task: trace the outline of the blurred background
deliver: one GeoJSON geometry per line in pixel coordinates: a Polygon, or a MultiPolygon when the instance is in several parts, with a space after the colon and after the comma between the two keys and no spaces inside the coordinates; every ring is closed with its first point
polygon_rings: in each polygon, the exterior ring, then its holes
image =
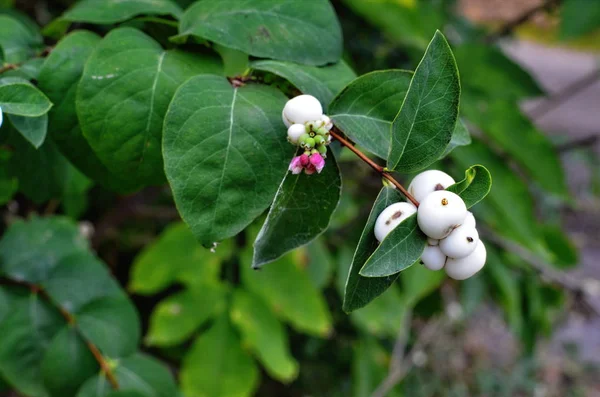
{"type": "MultiPolygon", "coordinates": [[[[90,236],[94,248],[130,293],[143,319],[144,350],[164,361],[184,383],[183,393],[194,396],[194,379],[213,363],[193,345],[205,331],[214,313],[202,308],[221,304],[201,281],[208,277],[234,291],[242,285],[264,300],[266,311],[276,313],[277,321],[263,339],[288,337],[292,358],[264,365],[255,396],[600,396],[600,0],[333,0],[344,33],[346,62],[360,75],[376,69],[414,69],[436,28],[446,33],[456,55],[462,82],[461,114],[473,137],[473,145],[455,150],[450,157],[434,167],[446,170],[458,181],[469,164],[484,164],[491,172],[495,182],[490,196],[474,209],[490,247],[488,263],[480,275],[460,284],[439,276],[430,280],[416,268],[370,305],[349,315],[341,311],[344,282],[353,251],[382,181],[345,149],[339,157],[344,178],[344,193],[330,229],[308,248],[301,248],[268,267],[281,269],[263,284],[248,285],[248,253],[260,222],[212,252],[199,246],[179,219],[168,186],[148,188],[129,196],[120,196],[88,184],[59,199],[37,204],[21,193],[1,209],[5,219],[32,213],[65,213],[79,220],[81,229],[90,236]],[[287,282],[291,288],[289,300],[270,285],[287,282]]],[[[72,1],[24,0],[0,0],[0,5],[11,5],[43,27],[70,5],[72,1]]],[[[170,26],[139,18],[128,23],[152,33],[170,26]]],[[[232,322],[244,322],[244,313],[231,312],[232,322]]],[[[217,334],[213,342],[241,344],[236,338],[223,342],[217,334]]],[[[411,175],[400,175],[399,179],[408,184],[411,175]]],[[[99,32],[105,27],[80,25],[99,32]]],[[[241,378],[246,367],[236,368],[241,378]]],[[[8,389],[0,395],[15,396],[8,389]]],[[[180,0],[183,7],[192,1],[180,0]]]]}

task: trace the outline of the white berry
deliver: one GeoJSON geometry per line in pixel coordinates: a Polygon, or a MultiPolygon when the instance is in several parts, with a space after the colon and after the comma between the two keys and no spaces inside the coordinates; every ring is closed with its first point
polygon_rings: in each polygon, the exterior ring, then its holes
{"type": "Polygon", "coordinates": [[[286,109],[282,110],[282,119],[286,127],[289,128],[293,123],[288,120],[285,115],[285,110],[286,109]]]}
{"type": "Polygon", "coordinates": [[[303,124],[310,121],[320,120],[323,114],[323,110],[319,101],[314,97],[310,95],[300,95],[289,100],[284,107],[282,117],[285,124],[286,121],[292,124],[303,124]]]}
{"type": "Polygon", "coordinates": [[[298,144],[298,140],[302,135],[306,133],[306,128],[304,124],[292,124],[288,129],[288,141],[294,144],[298,144]]]}
{"type": "Polygon", "coordinates": [[[452,278],[458,280],[464,280],[471,277],[481,270],[485,264],[486,260],[486,250],[483,242],[479,241],[474,251],[466,257],[459,259],[448,258],[445,268],[447,275],[452,278]]]}
{"type": "Polygon", "coordinates": [[[439,244],[439,240],[430,238],[427,239],[427,244],[431,246],[437,246],[439,244]]]}
{"type": "Polygon", "coordinates": [[[420,228],[424,234],[431,238],[440,240],[446,237],[453,229],[462,224],[467,215],[467,211],[465,203],[459,196],[454,193],[442,190],[431,193],[421,201],[418,210],[417,220],[420,228]]]}
{"type": "Polygon", "coordinates": [[[439,270],[443,268],[446,262],[447,258],[443,253],[438,246],[427,245],[425,248],[421,257],[421,261],[426,268],[430,270],[435,271],[439,270]]]}
{"type": "Polygon", "coordinates": [[[427,170],[414,177],[408,187],[408,192],[419,202],[425,199],[426,196],[435,191],[443,190],[456,183],[453,178],[444,172],[437,170],[427,170]]]}
{"type": "Polygon", "coordinates": [[[476,221],[474,216],[472,212],[468,211],[467,216],[463,222],[462,226],[469,226],[476,227],[476,221]]]}
{"type": "Polygon", "coordinates": [[[321,120],[323,123],[324,128],[328,131],[332,129],[333,125],[332,121],[331,120],[327,115],[322,115],[321,120]]]}
{"type": "Polygon", "coordinates": [[[447,237],[440,241],[439,246],[441,250],[446,256],[457,259],[459,258],[463,258],[471,254],[475,249],[479,241],[479,235],[475,227],[463,224],[452,231],[447,237]]]}
{"type": "Polygon", "coordinates": [[[380,242],[394,229],[403,221],[410,216],[417,212],[417,208],[412,203],[404,202],[398,202],[389,206],[381,212],[376,221],[374,231],[376,239],[380,242]]]}

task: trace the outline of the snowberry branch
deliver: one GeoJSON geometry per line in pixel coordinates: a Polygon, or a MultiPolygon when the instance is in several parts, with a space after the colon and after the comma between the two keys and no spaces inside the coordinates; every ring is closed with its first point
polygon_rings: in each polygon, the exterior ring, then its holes
{"type": "Polygon", "coordinates": [[[387,180],[391,183],[402,192],[403,195],[417,207],[419,206],[419,202],[415,198],[383,167],[377,164],[370,159],[363,153],[341,135],[342,132],[335,126],[331,129],[330,133],[333,138],[339,141],[342,145],[346,147],[350,150],[377,172],[381,174],[383,178],[387,180]]]}
{"type": "MultiPolygon", "coordinates": [[[[24,62],[20,63],[6,64],[4,66],[0,67],[0,74],[1,74],[10,70],[14,70],[19,68],[24,62]]],[[[51,53],[54,48],[55,47],[46,47],[43,51],[36,55],[36,58],[41,58],[45,57],[51,53]]]]}

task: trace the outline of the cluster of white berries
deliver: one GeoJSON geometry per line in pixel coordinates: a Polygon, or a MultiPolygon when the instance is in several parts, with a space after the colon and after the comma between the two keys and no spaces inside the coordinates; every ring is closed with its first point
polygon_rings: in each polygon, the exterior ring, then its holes
{"type": "Polygon", "coordinates": [[[474,275],[483,268],[486,260],[486,249],[477,232],[475,219],[472,213],[468,211],[463,200],[457,194],[444,190],[455,183],[454,179],[442,171],[430,170],[419,174],[413,179],[408,188],[409,193],[420,203],[418,209],[413,204],[406,202],[395,203],[387,207],[377,218],[375,226],[375,236],[380,242],[395,228],[403,221],[410,216],[417,212],[417,221],[420,229],[429,239],[420,260],[428,269],[436,271],[444,268],[448,276],[454,279],[463,280],[474,275]]]}

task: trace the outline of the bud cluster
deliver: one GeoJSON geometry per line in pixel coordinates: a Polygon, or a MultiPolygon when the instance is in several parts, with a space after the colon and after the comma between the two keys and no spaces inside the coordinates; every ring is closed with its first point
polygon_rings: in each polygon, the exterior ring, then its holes
{"type": "Polygon", "coordinates": [[[329,117],[323,114],[321,103],[314,97],[309,95],[300,95],[289,100],[284,107],[282,114],[283,121],[288,128],[288,134],[287,138],[290,143],[299,147],[303,152],[302,154],[293,158],[290,164],[289,170],[294,174],[300,174],[303,170],[307,174],[320,173],[325,165],[325,159],[327,155],[327,147],[331,141],[330,131],[333,125],[329,117]]]}

